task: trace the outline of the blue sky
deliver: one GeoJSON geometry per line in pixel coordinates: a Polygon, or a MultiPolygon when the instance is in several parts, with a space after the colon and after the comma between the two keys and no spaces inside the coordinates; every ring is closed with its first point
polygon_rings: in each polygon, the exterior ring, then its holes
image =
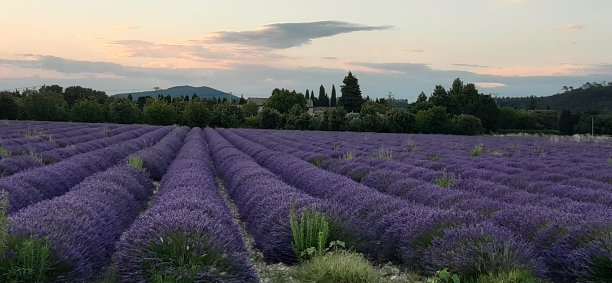
{"type": "Polygon", "coordinates": [[[0,14],[0,33],[4,42],[0,47],[0,90],[36,86],[44,84],[79,85],[104,90],[111,94],[179,85],[208,86],[245,96],[266,97],[276,86],[301,91],[316,89],[322,84],[330,91],[332,83],[338,87],[349,69],[359,78],[364,95],[381,98],[391,92],[397,97],[414,100],[421,91],[430,94],[437,83],[447,86],[457,77],[476,84],[481,92],[504,96],[549,95],[560,91],[562,86],[578,86],[588,81],[611,81],[612,74],[612,18],[607,15],[612,8],[612,0],[458,0],[300,1],[188,1],[134,0],[130,1],[26,0],[4,0],[0,14]]]}

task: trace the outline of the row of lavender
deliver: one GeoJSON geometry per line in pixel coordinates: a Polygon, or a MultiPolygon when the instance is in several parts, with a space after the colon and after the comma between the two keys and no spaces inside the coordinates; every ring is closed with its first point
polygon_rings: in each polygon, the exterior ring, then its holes
{"type": "MultiPolygon", "coordinates": [[[[177,128],[171,131],[165,127],[163,133],[156,129],[156,135],[163,134],[153,139],[155,143],[146,146],[137,151],[130,150],[130,146],[125,146],[126,154],[113,156],[119,159],[116,165],[92,174],[73,186],[64,184],[66,193],[53,198],[32,204],[10,216],[11,224],[9,228],[9,235],[13,240],[7,249],[9,254],[13,250],[19,250],[19,245],[31,239],[37,241],[48,240],[52,257],[47,259],[48,269],[55,269],[52,273],[46,274],[46,281],[77,282],[90,282],[101,274],[104,268],[108,266],[120,236],[145,207],[153,192],[153,181],[146,172],[127,165],[128,158],[138,157],[143,160],[156,160],[156,166],[162,175],[181,145],[188,128],[177,128]]],[[[2,269],[1,275],[8,280],[31,280],[30,277],[19,278],[19,274],[11,274],[2,269]]]]}
{"type": "MultiPolygon", "coordinates": [[[[447,175],[445,163],[419,160],[406,160],[415,155],[413,150],[405,149],[401,151],[390,141],[382,145],[370,135],[366,139],[356,133],[347,140],[331,139],[322,133],[313,138],[303,132],[258,131],[236,130],[239,134],[276,150],[296,155],[310,161],[314,160],[327,170],[350,177],[374,189],[399,198],[430,207],[464,211],[473,213],[497,226],[510,230],[521,239],[532,244],[539,257],[546,265],[544,272],[545,276],[559,280],[571,280],[578,277],[604,276],[610,258],[610,241],[605,236],[611,227],[610,190],[605,191],[605,183],[591,190],[582,188],[584,195],[577,191],[570,192],[555,190],[521,190],[472,176],[459,179],[447,190],[433,184],[434,179],[447,175]],[[340,142],[345,147],[344,156],[348,150],[355,155],[350,158],[330,158],[341,156],[335,150],[340,142]],[[405,156],[399,161],[393,160],[388,152],[394,149],[392,157],[405,156]],[[377,152],[383,146],[388,155],[377,152]],[[367,158],[359,155],[367,151],[367,158]],[[420,166],[428,163],[436,166],[420,166]],[[608,259],[601,263],[600,258],[608,259]],[[316,147],[317,141],[322,146],[316,147]]],[[[446,158],[442,160],[478,159],[468,154],[473,145],[463,145],[464,151],[455,149],[456,159],[446,158]]],[[[428,139],[427,136],[411,136],[411,148],[415,147],[414,138],[428,139]]],[[[352,135],[348,133],[329,133],[328,136],[352,135]]],[[[572,143],[563,147],[576,147],[572,143]]],[[[426,147],[431,142],[420,145],[426,147]]]]}
{"type": "MultiPolygon", "coordinates": [[[[345,177],[320,169],[307,162],[290,155],[275,151],[248,140],[228,130],[217,130],[239,151],[224,158],[241,155],[247,156],[239,162],[227,162],[231,164],[243,164],[249,161],[263,167],[265,172],[257,172],[251,168],[243,176],[238,184],[247,187],[271,186],[275,177],[292,188],[274,191],[265,191],[267,196],[247,196],[247,205],[251,197],[257,206],[260,199],[269,206],[280,208],[278,215],[269,214],[262,224],[253,224],[255,229],[262,227],[269,237],[276,236],[276,242],[269,246],[278,247],[283,239],[280,235],[286,235],[289,209],[280,207],[277,202],[264,201],[278,199],[283,206],[291,207],[292,202],[298,202],[298,207],[310,205],[299,201],[301,194],[311,198],[305,202],[322,202],[328,204],[321,209],[331,216],[336,239],[350,242],[351,247],[365,253],[381,262],[394,261],[416,270],[432,273],[443,268],[451,268],[468,277],[476,277],[483,272],[500,273],[513,269],[543,275],[544,270],[540,259],[535,256],[533,244],[521,240],[510,231],[472,212],[438,208],[408,202],[379,192],[345,177]],[[261,185],[256,184],[262,179],[272,179],[261,185]]],[[[272,261],[280,260],[273,250],[266,256],[272,261]]],[[[241,177],[227,173],[226,181],[241,177]]],[[[252,231],[253,236],[257,239],[258,231],[252,231]]],[[[267,243],[262,239],[262,251],[267,243]]],[[[241,202],[237,199],[239,207],[241,202]]]]}
{"type": "MultiPolygon", "coordinates": [[[[38,167],[61,161],[75,155],[85,153],[124,142],[128,140],[136,138],[150,131],[155,128],[149,126],[129,125],[110,130],[106,128],[102,130],[98,129],[91,133],[66,137],[52,142],[53,148],[46,149],[38,145],[50,145],[50,143],[44,143],[24,144],[22,148],[27,148],[27,154],[6,157],[0,160],[0,177],[8,176],[24,170],[32,169],[38,167]]],[[[71,130],[68,135],[74,134],[71,130]]]]}
{"type": "MultiPolygon", "coordinates": [[[[0,189],[9,192],[10,210],[9,244],[5,251],[8,258],[0,264],[0,279],[10,281],[91,282],[102,274],[114,258],[118,278],[123,282],[162,282],[177,280],[200,282],[258,282],[258,276],[249,261],[242,237],[216,184],[215,173],[201,129],[173,128],[164,127],[154,130],[133,141],[122,143],[120,150],[101,152],[97,155],[78,156],[101,166],[92,165],[75,176],[68,170],[78,169],[67,160],[32,170],[37,172],[29,174],[19,173],[0,180],[0,189]],[[20,249],[47,241],[52,253],[45,259],[44,280],[20,268],[20,249]],[[141,160],[146,171],[136,169],[127,164],[136,157],[141,160]],[[161,180],[159,192],[154,195],[153,180],[161,180]],[[50,183],[51,188],[42,187],[44,182],[50,183]],[[20,203],[19,196],[30,200],[20,203]],[[32,196],[31,191],[36,191],[38,197],[32,196]]],[[[84,160],[79,166],[88,165],[84,160]]]]}

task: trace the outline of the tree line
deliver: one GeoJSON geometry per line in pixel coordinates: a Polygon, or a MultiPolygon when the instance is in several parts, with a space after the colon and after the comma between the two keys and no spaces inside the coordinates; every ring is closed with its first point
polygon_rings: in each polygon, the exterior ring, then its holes
{"type": "Polygon", "coordinates": [[[292,90],[274,89],[264,108],[243,99],[229,101],[225,99],[201,99],[196,96],[173,98],[168,96],[141,97],[135,101],[130,98],[109,97],[103,92],[77,86],[64,88],[56,85],[44,86],[37,90],[6,92],[0,93],[0,119],[19,119],[61,121],[125,123],[142,123],[158,125],[181,125],[205,127],[239,127],[279,129],[351,131],[456,134],[473,135],[485,133],[523,132],[565,134],[586,133],[591,131],[591,121],[595,122],[596,133],[607,134],[612,130],[612,115],[606,116],[577,116],[568,111],[561,111],[499,107],[495,99],[488,95],[479,93],[474,84],[463,82],[457,77],[448,90],[438,84],[429,96],[422,92],[414,102],[394,98],[391,93],[385,98],[371,99],[363,96],[357,79],[350,71],[340,86],[340,96],[336,95],[336,89],[334,84],[330,96],[321,84],[318,95],[308,89],[304,94],[292,90]],[[308,110],[309,99],[314,107],[321,107],[317,113],[308,110]]]}

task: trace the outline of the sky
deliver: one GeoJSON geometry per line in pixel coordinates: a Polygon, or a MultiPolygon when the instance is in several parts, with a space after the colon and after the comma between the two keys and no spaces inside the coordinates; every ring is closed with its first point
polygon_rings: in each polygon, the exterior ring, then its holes
{"type": "Polygon", "coordinates": [[[314,0],[304,1],[282,0],[227,0],[223,1],[191,0],[3,0],[0,12],[0,91],[54,84],[65,86],[78,85],[105,91],[110,94],[151,90],[155,87],[166,88],[179,85],[207,86],[247,97],[268,97],[274,88],[284,88],[303,92],[324,86],[329,94],[333,84],[339,92],[343,79],[350,70],[358,79],[364,96],[383,97],[388,95],[413,101],[421,91],[430,95],[436,85],[450,86],[455,77],[467,83],[474,83],[482,93],[504,96],[550,95],[561,91],[563,86],[580,87],[584,82],[612,81],[612,19],[612,0],[598,0],[314,0]]]}

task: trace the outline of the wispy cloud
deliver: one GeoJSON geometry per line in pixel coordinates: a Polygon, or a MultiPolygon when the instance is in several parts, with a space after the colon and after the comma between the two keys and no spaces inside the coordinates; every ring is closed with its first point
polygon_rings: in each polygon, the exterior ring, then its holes
{"type": "Polygon", "coordinates": [[[374,26],[364,25],[340,21],[318,21],[316,22],[286,23],[279,23],[267,25],[257,29],[245,31],[221,31],[208,34],[202,40],[203,43],[213,43],[218,44],[222,43],[265,47],[275,49],[283,49],[300,46],[311,43],[313,39],[333,36],[341,34],[362,31],[388,30],[393,27],[388,25],[382,26],[374,26]]]}
{"type": "Polygon", "coordinates": [[[578,31],[583,30],[587,27],[583,25],[576,23],[569,23],[557,28],[556,30],[563,31],[578,31]]]}
{"type": "Polygon", "coordinates": [[[457,63],[455,64],[451,64],[454,66],[463,67],[480,68],[491,68],[490,66],[474,64],[467,64],[461,63],[457,63]]]}
{"type": "Polygon", "coordinates": [[[454,78],[460,78],[465,82],[474,82],[481,91],[486,93],[495,92],[505,96],[546,95],[554,94],[562,85],[580,85],[587,81],[599,81],[608,80],[612,70],[612,65],[605,64],[582,66],[591,69],[588,76],[579,75],[517,76],[504,76],[478,73],[466,71],[433,69],[429,64],[407,63],[348,62],[344,68],[322,68],[318,67],[302,68],[282,68],[264,64],[237,64],[227,69],[192,68],[133,67],[110,62],[72,60],[54,56],[44,56],[29,54],[25,59],[0,59],[0,89],[11,89],[42,84],[81,85],[115,93],[129,89],[150,89],[154,86],[165,87],[180,85],[209,86],[236,93],[242,93],[246,96],[268,96],[273,88],[282,87],[302,91],[315,85],[338,86],[349,69],[358,77],[363,93],[372,97],[382,97],[390,90],[399,97],[414,100],[422,90],[429,94],[437,84],[449,87],[454,78]]]}
{"type": "Polygon", "coordinates": [[[406,51],[414,53],[423,53],[427,51],[424,49],[420,49],[416,48],[418,49],[406,49],[406,51]]]}
{"type": "Polygon", "coordinates": [[[473,83],[479,88],[486,89],[497,88],[506,87],[507,85],[503,83],[491,82],[475,82],[477,83],[473,83]]]}

